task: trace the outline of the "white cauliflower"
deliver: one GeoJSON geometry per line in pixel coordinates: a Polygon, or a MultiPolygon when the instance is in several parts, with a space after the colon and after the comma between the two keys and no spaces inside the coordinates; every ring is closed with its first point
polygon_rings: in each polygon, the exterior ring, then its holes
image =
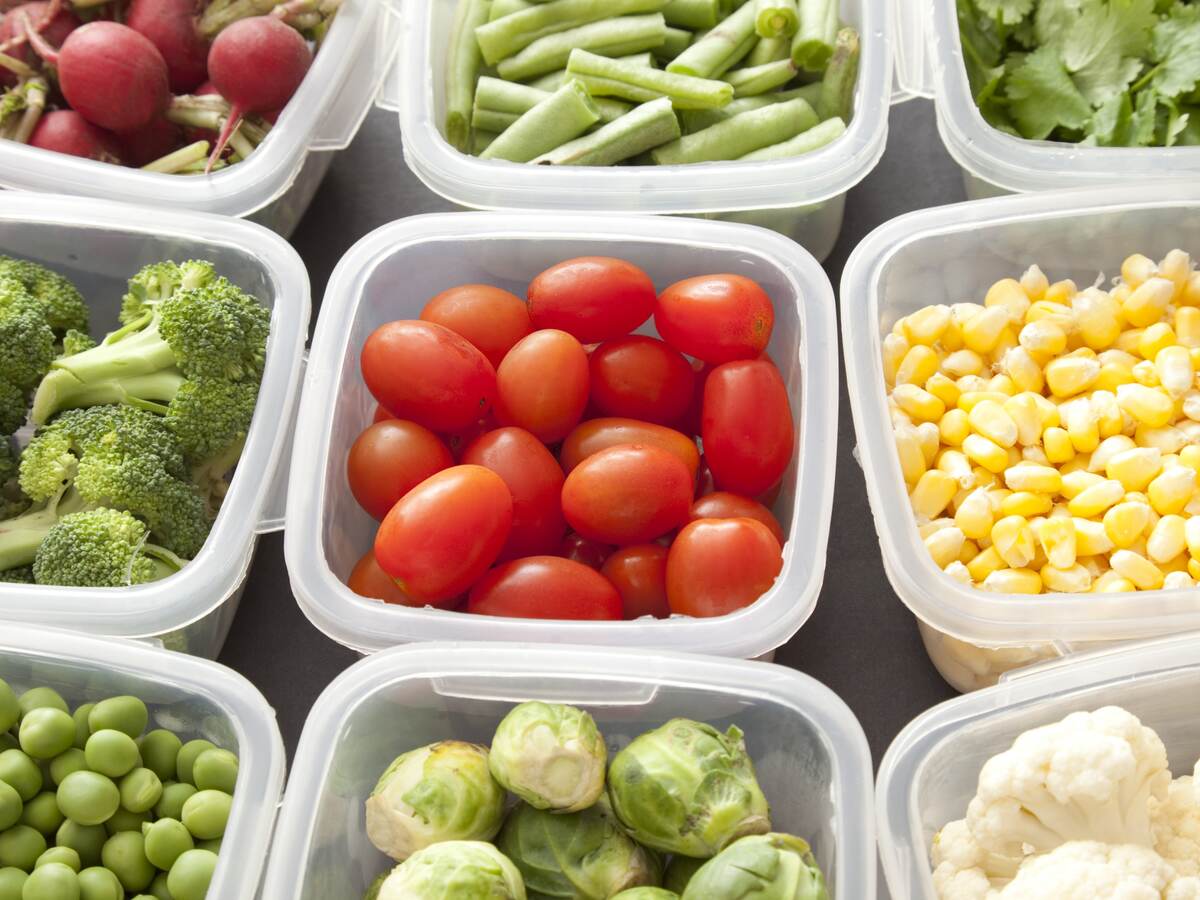
{"type": "Polygon", "coordinates": [[[986,900],[1198,900],[1200,896],[1200,879],[1179,876],[1172,866],[1147,847],[1129,844],[1117,845],[1091,841],[1073,841],[1062,844],[1050,852],[1030,857],[1023,863],[1014,879],[997,893],[987,896],[986,900]]]}
{"type": "Polygon", "coordinates": [[[976,842],[964,819],[947,823],[934,838],[932,850],[933,880],[939,897],[949,900],[987,900],[1016,873],[1020,860],[1005,857],[989,852],[976,842]]]}
{"type": "Polygon", "coordinates": [[[1176,779],[1171,783],[1165,800],[1151,799],[1150,804],[1155,848],[1180,874],[1200,877],[1200,762],[1197,762],[1193,776],[1186,776],[1176,779]]]}

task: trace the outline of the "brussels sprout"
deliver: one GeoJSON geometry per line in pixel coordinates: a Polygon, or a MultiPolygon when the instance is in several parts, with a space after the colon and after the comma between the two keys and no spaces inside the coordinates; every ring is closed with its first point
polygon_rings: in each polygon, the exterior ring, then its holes
{"type": "Polygon", "coordinates": [[[614,758],[609,770],[609,793],[615,813],[636,841],[657,850],[693,857],[711,857],[737,838],[770,831],[769,806],[757,782],[740,730],[732,725],[724,735],[708,724],[676,718],[634,740],[614,758]]]}
{"type": "Polygon", "coordinates": [[[709,860],[676,855],[672,857],[664,872],[663,884],[665,888],[678,894],[682,894],[690,880],[699,868],[709,860]]]}
{"type": "Polygon", "coordinates": [[[679,894],[663,888],[651,887],[638,887],[623,891],[615,896],[611,900],[679,900],[679,894]]]}
{"type": "Polygon", "coordinates": [[[489,763],[493,777],[503,786],[535,808],[575,813],[593,806],[603,791],[607,753],[604,741],[593,719],[587,712],[567,705],[527,702],[512,709],[497,728],[490,750],[489,763]]]}
{"type": "Polygon", "coordinates": [[[638,845],[626,835],[604,803],[578,813],[556,814],[521,804],[510,813],[496,841],[497,846],[519,868],[531,897],[576,898],[580,900],[604,900],[627,888],[659,884],[660,868],[656,855],[638,845]]]}
{"type": "Polygon", "coordinates": [[[490,775],[486,747],[457,741],[443,741],[400,755],[384,772],[366,804],[366,824],[368,837],[378,849],[401,862],[420,849],[444,841],[490,840],[499,829],[503,815],[504,791],[490,775]]]}
{"type": "Polygon", "coordinates": [[[692,878],[683,894],[683,900],[706,900],[717,897],[727,900],[829,900],[823,876],[806,841],[788,834],[770,833],[742,838],[704,864],[692,878]]]}
{"type": "Polygon", "coordinates": [[[526,900],[526,892],[520,873],[511,861],[490,844],[476,841],[449,841],[430,846],[413,853],[406,861],[391,872],[379,887],[378,900],[526,900]]]}

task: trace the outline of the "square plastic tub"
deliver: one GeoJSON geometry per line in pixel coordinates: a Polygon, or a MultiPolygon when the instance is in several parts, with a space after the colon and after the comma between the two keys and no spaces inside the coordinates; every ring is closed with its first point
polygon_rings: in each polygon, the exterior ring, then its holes
{"type": "MultiPolygon", "coordinates": [[[[435,193],[461,206],[479,209],[566,210],[693,215],[759,225],[790,236],[821,260],[831,252],[842,227],[845,194],[869,174],[882,155],[886,140],[893,74],[891,30],[893,18],[889,0],[844,0],[843,19],[862,34],[862,57],[853,118],[845,135],[825,148],[798,158],[764,163],[724,162],[677,166],[549,167],[479,159],[459,152],[444,139],[444,64],[456,0],[409,0],[406,5],[403,41],[393,88],[399,91],[400,122],[406,162],[415,174],[435,193]]],[[[912,0],[890,0],[904,5],[912,0]]]]}
{"type": "Polygon", "coordinates": [[[150,729],[158,727],[174,730],[182,739],[204,738],[239,755],[239,774],[221,856],[207,895],[222,900],[253,900],[257,894],[284,780],[285,752],[272,707],[251,683],[224,666],[123,640],[91,637],[53,629],[6,623],[0,631],[0,677],[19,693],[33,686],[52,686],[72,706],[126,693],[140,697],[150,709],[150,729]]]}
{"type": "MultiPolygon", "coordinates": [[[[412,217],[380,228],[357,243],[340,262],[330,279],[313,342],[297,426],[289,493],[285,549],[293,590],[305,614],[332,639],[364,653],[415,640],[501,640],[665,648],[743,657],[759,656],[785,643],[811,615],[822,582],[831,511],[836,439],[837,378],[833,295],[827,278],[812,256],[776,234],[748,226],[674,218],[552,214],[452,213],[412,217]],[[546,267],[572,257],[597,254],[627,259],[647,271],[660,290],[680,279],[710,272],[730,272],[757,279],[775,302],[775,325],[769,349],[788,387],[797,433],[796,449],[774,509],[788,536],[782,572],[771,590],[752,605],[722,618],[592,622],[502,618],[385,604],[357,596],[343,582],[361,555],[371,547],[377,523],[355,502],[346,480],[345,461],[351,444],[371,421],[375,403],[359,374],[361,344],[380,324],[415,317],[432,296],[455,285],[477,282],[495,284],[523,296],[529,281],[546,267]]],[[[641,331],[654,334],[650,322],[641,331]]]]}
{"type": "Polygon", "coordinates": [[[274,483],[280,459],[290,445],[291,412],[296,402],[310,307],[308,275],[299,257],[285,241],[258,225],[219,217],[76,198],[6,191],[0,194],[0,253],[32,259],[62,273],[76,284],[89,304],[93,334],[101,334],[114,327],[127,280],[146,264],[164,260],[208,259],[219,272],[272,308],[271,328],[258,404],[237,469],[207,542],[194,560],[179,573],[161,581],[121,589],[36,586],[0,583],[0,619],[58,626],[91,634],[157,639],[170,648],[208,657],[218,654],[238,604],[259,532],[281,528],[280,486],[274,483]]]}
{"type": "Polygon", "coordinates": [[[1170,768],[1176,778],[1190,773],[1200,753],[1200,718],[1196,716],[1200,684],[1200,642],[1194,634],[1099,651],[1070,662],[1054,661],[1027,673],[1014,673],[998,686],[943,703],[913,720],[896,738],[882,760],[877,778],[876,811],[882,864],[892,900],[938,900],[932,882],[929,852],[934,834],[946,823],[963,817],[975,792],[980,768],[988,758],[1008,748],[1022,731],[1059,721],[1071,712],[1113,705],[1124,707],[1159,734],[1168,751],[1170,768]]]}
{"type": "Polygon", "coordinates": [[[294,230],[331,163],[334,152],[348,146],[373,103],[396,50],[394,12],[381,0],[345,0],[306,78],[265,141],[247,160],[208,176],[184,176],[153,173],[45,151],[9,141],[0,141],[0,188],[56,193],[249,218],[287,237],[294,230]]]}
{"type": "Polygon", "coordinates": [[[946,680],[960,691],[991,685],[1005,671],[1040,659],[1069,653],[1092,644],[1161,636],[1200,628],[1200,591],[1190,589],[1118,594],[1072,594],[1010,595],[986,592],[959,583],[937,568],[921,541],[906,492],[889,420],[880,343],[897,319],[927,305],[980,299],[996,279],[1017,276],[1035,262],[1054,280],[1072,278],[1080,285],[1094,284],[1098,273],[1115,276],[1124,257],[1136,251],[1160,258],[1173,247],[1200,249],[1200,184],[1177,183],[1079,190],[977,201],[908,214],[879,227],[860,244],[846,264],[841,289],[843,346],[849,394],[858,441],[857,454],[862,466],[886,570],[894,591],[920,621],[927,652],[946,680]]]}
{"type": "Polygon", "coordinates": [[[448,738],[489,744],[496,726],[514,704],[533,699],[582,705],[595,717],[612,753],[643,732],[676,717],[698,718],[722,730],[735,724],[744,731],[759,781],[771,805],[773,829],[794,833],[810,841],[834,898],[870,900],[875,896],[875,838],[871,807],[871,763],[864,733],[850,709],[824,685],[793,670],[769,664],[614,649],[478,643],[467,645],[439,644],[392,649],[356,664],[336,679],[318,699],[303,729],[272,852],[263,895],[274,900],[323,900],[335,896],[359,897],[390,861],[367,841],[363,807],[381,773],[399,753],[448,738]]]}

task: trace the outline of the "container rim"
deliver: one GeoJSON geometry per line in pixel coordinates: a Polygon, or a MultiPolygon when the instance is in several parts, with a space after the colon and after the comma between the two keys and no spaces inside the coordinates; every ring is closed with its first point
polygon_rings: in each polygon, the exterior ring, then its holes
{"type": "Polygon", "coordinates": [[[184,627],[224,603],[244,577],[262,513],[288,436],[287,412],[295,407],[310,309],[308,273],[294,249],[278,235],[255,223],[218,216],[81,198],[7,191],[0,193],[0,221],[58,225],[62,227],[110,229],[133,238],[144,235],[217,245],[250,255],[260,262],[273,302],[264,373],[256,410],[231,486],[204,547],[183,571],[163,580],[120,589],[118,603],[112,588],[82,588],[0,583],[0,612],[6,620],[59,625],[90,633],[130,637],[150,637],[184,627]]]}
{"type": "Polygon", "coordinates": [[[861,892],[844,891],[846,896],[875,897],[875,821],[871,813],[872,777],[871,760],[865,734],[850,708],[826,685],[797,671],[773,664],[721,659],[685,653],[588,646],[556,646],[484,642],[434,643],[388,649],[355,663],[331,683],[315,702],[301,735],[272,850],[263,895],[276,898],[299,897],[298,875],[313,834],[312,806],[329,772],[335,747],[354,709],[367,697],[401,681],[416,677],[449,678],[457,676],[537,675],[549,681],[557,677],[608,679],[655,685],[689,686],[732,695],[761,697],[786,706],[810,721],[831,752],[835,790],[840,801],[834,810],[834,830],[840,847],[836,864],[836,884],[861,886],[861,892]]]}
{"type": "MultiPolygon", "coordinates": [[[[837,370],[833,291],[822,269],[808,252],[777,234],[753,226],[687,219],[640,216],[448,213],[412,217],[386,225],[360,240],[341,260],[330,279],[310,355],[296,433],[316,437],[295,442],[285,535],[285,552],[294,593],[306,616],[332,639],[361,652],[373,652],[396,643],[433,640],[470,640],[479,628],[479,617],[441,610],[388,605],[355,596],[328,567],[320,528],[325,512],[324,492],[310,488],[325,479],[331,442],[327,411],[336,403],[335,390],[348,348],[349,337],[364,285],[382,260],[406,247],[437,241],[593,239],[599,242],[635,240],[664,245],[707,246],[746,253],[772,266],[793,286],[801,336],[798,353],[802,373],[799,404],[797,497],[804,497],[804,523],[815,531],[812,542],[789,541],[784,550],[784,567],[772,590],[750,606],[722,618],[588,622],[487,617],[486,630],[496,640],[681,647],[688,650],[755,658],[785,643],[812,614],[823,578],[831,512],[836,438],[837,370]],[[798,590],[784,587],[791,572],[804,579],[798,590]]],[[[791,533],[797,533],[802,510],[798,503],[792,511],[791,533]]]]}
{"type": "Polygon", "coordinates": [[[845,355],[847,384],[857,439],[857,454],[862,468],[886,570],[892,588],[913,614],[931,627],[974,645],[994,647],[1057,642],[1061,644],[1146,638],[1200,628],[1200,592],[1188,589],[1101,595],[1054,593],[1027,595],[984,592],[956,581],[936,566],[921,541],[911,511],[888,417],[881,353],[879,296],[882,274],[893,259],[908,246],[941,235],[980,230],[1036,218],[1041,221],[1135,210],[1200,208],[1200,182],[1116,186],[1099,194],[1091,188],[972,201],[906,214],[880,226],[860,243],[846,264],[841,285],[843,351],[845,355]]]}

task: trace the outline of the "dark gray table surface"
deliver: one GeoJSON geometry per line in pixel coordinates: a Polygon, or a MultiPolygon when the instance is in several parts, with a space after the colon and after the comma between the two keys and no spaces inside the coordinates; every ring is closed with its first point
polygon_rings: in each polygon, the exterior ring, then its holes
{"type": "MultiPolygon", "coordinates": [[[[776,662],[804,671],[834,689],[856,713],[866,733],[876,766],[893,737],[915,715],[954,694],[929,663],[912,617],[892,591],[884,572],[861,471],[852,455],[855,438],[843,377],[841,382],[836,488],[826,573],[816,612],[795,638],[777,652],[776,662]]],[[[290,760],[309,709],[326,685],[359,657],[318,632],[304,617],[292,596],[284,562],[282,534],[261,541],[240,608],[220,660],[253,681],[276,709],[290,760]]],[[[351,147],[338,156],[292,241],[311,276],[315,320],[327,279],[341,256],[359,239],[382,224],[410,215],[451,210],[451,205],[425,188],[404,166],[396,116],[374,110],[351,147]]],[[[825,266],[836,292],[846,259],[860,240],[878,225],[905,212],[965,200],[958,167],[947,154],[937,134],[932,103],[918,100],[894,108],[887,151],[877,168],[848,195],[841,238],[825,266]]]]}

